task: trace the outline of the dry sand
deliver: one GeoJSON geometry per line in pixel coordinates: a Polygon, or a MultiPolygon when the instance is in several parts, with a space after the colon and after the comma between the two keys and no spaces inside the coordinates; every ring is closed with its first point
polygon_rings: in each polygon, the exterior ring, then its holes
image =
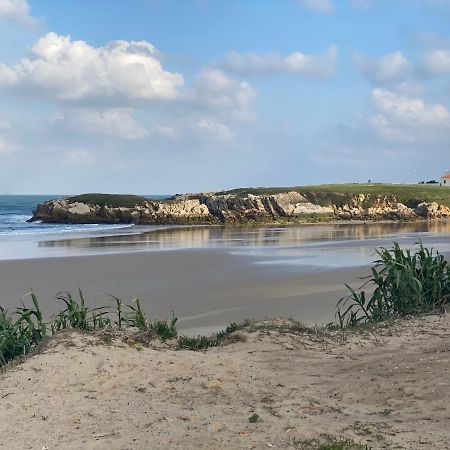
{"type": "Polygon", "coordinates": [[[51,341],[46,350],[20,364],[8,367],[0,377],[0,447],[7,449],[188,449],[201,448],[214,449],[317,448],[304,446],[306,440],[328,434],[347,437],[375,448],[440,450],[450,448],[450,380],[448,376],[450,367],[450,316],[436,315],[397,322],[390,326],[358,334],[336,334],[317,335],[282,333],[271,330],[240,334],[247,340],[202,352],[175,351],[162,345],[151,348],[128,344],[118,337],[108,347],[96,336],[71,333],[62,334],[51,341]],[[247,418],[255,412],[262,420],[251,424],[247,418]]]}

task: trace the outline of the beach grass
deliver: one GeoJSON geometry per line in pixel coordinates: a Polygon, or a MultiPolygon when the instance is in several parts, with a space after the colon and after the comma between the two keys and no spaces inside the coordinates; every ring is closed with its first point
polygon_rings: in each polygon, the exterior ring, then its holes
{"type": "Polygon", "coordinates": [[[28,307],[24,305],[16,310],[14,314],[9,314],[4,308],[0,307],[0,366],[17,357],[28,353],[41,341],[47,336],[47,327],[43,320],[42,313],[39,306],[37,298],[32,291],[29,295],[32,301],[32,305],[28,307]]]}
{"type": "Polygon", "coordinates": [[[91,332],[99,330],[133,328],[143,331],[152,336],[158,337],[163,341],[177,337],[176,323],[178,319],[174,317],[170,320],[149,321],[142,309],[138,298],[133,299],[130,304],[126,304],[123,300],[115,296],[109,296],[114,302],[114,306],[105,306],[90,308],[87,303],[82,291],[78,291],[78,299],[69,292],[59,292],[56,297],[65,307],[52,316],[49,321],[45,323],[35,292],[31,292],[26,296],[31,298],[31,305],[18,307],[11,313],[0,306],[0,366],[4,365],[15,358],[31,352],[47,337],[51,337],[60,331],[68,329],[79,330],[91,332]]]}
{"type": "Polygon", "coordinates": [[[177,347],[180,350],[191,350],[196,351],[218,346],[222,344],[231,339],[231,336],[237,331],[245,328],[250,325],[250,321],[246,320],[240,324],[232,323],[223,330],[217,333],[210,337],[204,336],[191,337],[185,336],[180,336],[178,340],[177,347]]]}
{"type": "Polygon", "coordinates": [[[347,285],[350,294],[339,301],[337,305],[337,317],[340,327],[354,326],[359,324],[374,323],[393,318],[426,313],[443,307],[450,302],[450,268],[443,255],[432,249],[426,249],[421,242],[418,250],[414,251],[401,249],[397,242],[392,249],[380,248],[377,252],[379,258],[371,269],[372,275],[368,277],[361,288],[357,291],[347,285]],[[370,294],[364,289],[370,288],[370,294]]]}

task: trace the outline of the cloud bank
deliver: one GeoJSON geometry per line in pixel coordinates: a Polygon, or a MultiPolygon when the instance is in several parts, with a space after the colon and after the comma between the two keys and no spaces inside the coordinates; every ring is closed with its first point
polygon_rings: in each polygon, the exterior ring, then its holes
{"type": "Polygon", "coordinates": [[[35,25],[37,20],[30,16],[30,8],[27,0],[0,0],[0,18],[10,19],[15,20],[26,25],[35,25]]]}
{"type": "Polygon", "coordinates": [[[0,87],[18,88],[43,94],[62,101],[73,102],[79,101],[102,102],[125,106],[136,101],[172,100],[178,96],[177,90],[184,82],[182,75],[164,70],[157,57],[155,48],[149,43],[144,41],[127,41],[121,40],[111,42],[104,47],[95,48],[81,40],[73,41],[67,36],[62,36],[51,32],[42,37],[31,49],[31,57],[23,60],[18,65],[12,66],[0,65],[0,87]]]}

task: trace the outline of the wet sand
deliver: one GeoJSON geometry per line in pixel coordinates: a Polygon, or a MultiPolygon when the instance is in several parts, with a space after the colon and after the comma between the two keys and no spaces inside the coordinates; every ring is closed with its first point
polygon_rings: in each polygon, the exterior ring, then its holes
{"type": "Polygon", "coordinates": [[[159,252],[143,252],[58,258],[43,258],[27,260],[0,261],[0,304],[8,308],[16,307],[23,295],[32,288],[37,294],[43,309],[49,314],[61,306],[54,298],[58,291],[67,290],[75,293],[80,287],[91,303],[96,306],[108,304],[107,294],[113,294],[128,300],[139,296],[142,305],[152,318],[170,317],[172,309],[179,320],[178,326],[181,332],[196,334],[214,331],[234,321],[239,322],[246,318],[257,319],[268,317],[291,317],[309,324],[321,324],[333,320],[336,301],[346,293],[345,283],[360,285],[359,277],[367,274],[369,270],[362,268],[325,271],[318,268],[299,265],[284,266],[257,263],[257,257],[230,254],[223,250],[198,250],[182,250],[159,252]]]}
{"type": "Polygon", "coordinates": [[[291,317],[309,324],[321,324],[333,321],[336,302],[347,293],[346,282],[358,288],[362,277],[369,273],[369,266],[376,257],[375,250],[382,246],[391,247],[393,241],[398,241],[405,248],[415,247],[419,240],[443,252],[450,251],[450,221],[412,223],[334,224],[258,227],[132,227],[105,235],[100,233],[88,235],[6,238],[0,241],[0,306],[15,308],[25,293],[32,289],[36,292],[47,316],[60,308],[55,298],[58,291],[68,290],[75,293],[80,287],[93,306],[109,304],[106,294],[113,294],[127,300],[138,297],[149,316],[154,319],[169,318],[173,312],[179,319],[178,325],[181,332],[192,334],[208,334],[232,322],[269,317],[291,317]]]}

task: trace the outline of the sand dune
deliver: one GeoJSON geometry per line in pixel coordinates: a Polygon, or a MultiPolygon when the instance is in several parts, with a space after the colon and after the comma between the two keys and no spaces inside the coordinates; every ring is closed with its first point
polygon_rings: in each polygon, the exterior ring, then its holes
{"type": "Polygon", "coordinates": [[[167,344],[149,348],[124,342],[120,336],[107,346],[99,337],[85,334],[65,333],[52,340],[44,352],[29,358],[24,363],[8,367],[0,377],[0,447],[7,449],[98,449],[201,448],[214,449],[311,448],[304,443],[327,434],[350,438],[359,443],[367,443],[372,449],[450,449],[450,435],[447,425],[450,418],[449,391],[449,315],[442,315],[397,322],[392,326],[360,334],[296,334],[274,331],[240,332],[244,341],[202,352],[175,351],[167,344]],[[248,419],[253,413],[259,416],[257,423],[250,423],[248,419]]]}

